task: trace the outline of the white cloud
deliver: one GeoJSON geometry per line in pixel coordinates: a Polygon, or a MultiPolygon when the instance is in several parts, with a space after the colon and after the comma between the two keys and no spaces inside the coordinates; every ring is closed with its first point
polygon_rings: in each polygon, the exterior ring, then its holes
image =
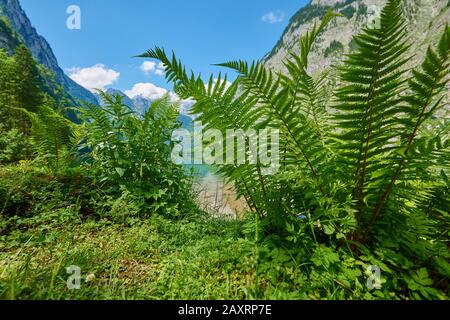
{"type": "Polygon", "coordinates": [[[156,62],[150,61],[145,61],[140,67],[140,68],[144,73],[148,75],[152,73],[156,74],[154,75],[163,76],[165,73],[165,67],[163,63],[156,64],[156,62]]]}
{"type": "Polygon", "coordinates": [[[170,92],[169,94],[171,102],[178,102],[180,106],[180,113],[185,115],[189,115],[189,110],[191,106],[195,103],[195,101],[191,99],[187,99],[181,100],[179,96],[175,93],[174,92],[170,92]]]}
{"type": "Polygon", "coordinates": [[[67,70],[71,79],[82,86],[93,92],[97,89],[104,90],[106,86],[108,86],[116,82],[120,78],[120,73],[116,71],[111,69],[107,69],[105,65],[101,64],[97,64],[93,66],[85,68],[74,67],[67,70]]]}
{"type": "Polygon", "coordinates": [[[156,63],[151,61],[145,61],[140,67],[143,72],[147,74],[149,74],[151,72],[155,71],[156,67],[156,63]]]}
{"type": "Polygon", "coordinates": [[[277,10],[274,12],[272,11],[265,14],[261,17],[261,20],[266,23],[272,24],[279,23],[283,21],[284,21],[285,15],[285,13],[279,10],[277,10]]]}
{"type": "Polygon", "coordinates": [[[140,96],[144,98],[152,100],[161,98],[162,97],[169,92],[165,89],[157,86],[152,83],[138,83],[134,85],[132,89],[128,90],[125,91],[125,94],[131,98],[134,98],[140,96]]]}
{"type": "Polygon", "coordinates": [[[192,116],[189,112],[189,111],[193,104],[194,106],[195,101],[190,99],[188,99],[180,101],[180,113],[184,115],[191,116],[192,118],[192,116]]]}
{"type": "Polygon", "coordinates": [[[180,105],[180,113],[185,114],[183,115],[188,115],[188,111],[190,107],[194,104],[194,101],[190,99],[181,100],[175,93],[164,88],[159,87],[152,83],[136,83],[131,89],[124,92],[127,96],[133,99],[137,97],[141,97],[146,99],[153,100],[161,98],[168,93],[171,102],[178,102],[180,105]]]}

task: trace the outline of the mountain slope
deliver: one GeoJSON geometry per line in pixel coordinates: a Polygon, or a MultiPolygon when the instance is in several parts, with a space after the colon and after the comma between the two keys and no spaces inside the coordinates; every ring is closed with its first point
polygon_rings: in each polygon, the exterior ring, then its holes
{"type": "MultiPolygon", "coordinates": [[[[275,70],[283,70],[284,68],[281,62],[287,55],[289,50],[298,51],[297,43],[300,35],[311,29],[316,18],[322,18],[326,11],[331,9],[344,15],[335,19],[319,38],[318,42],[313,49],[309,59],[311,72],[320,71],[334,62],[338,53],[351,51],[353,46],[352,36],[357,34],[365,25],[376,23],[382,8],[387,0],[312,0],[309,4],[298,11],[291,19],[289,24],[274,49],[262,59],[267,66],[275,70]]],[[[409,35],[414,44],[410,51],[415,56],[410,60],[411,65],[416,65],[423,57],[429,44],[436,42],[446,22],[450,22],[450,0],[404,0],[404,10],[410,26],[409,35]]]]}
{"type": "MultiPolygon", "coordinates": [[[[138,96],[132,99],[126,95],[126,94],[119,90],[110,88],[105,91],[110,95],[117,95],[122,97],[122,103],[130,108],[134,111],[141,115],[143,115],[152,103],[152,100],[145,98],[141,96],[138,96]]],[[[190,130],[193,126],[193,119],[187,115],[181,114],[178,116],[178,120],[182,123],[182,128],[190,130]]],[[[96,94],[97,99],[99,105],[103,105],[103,101],[101,99],[100,95],[96,94]]]]}
{"type": "MultiPolygon", "coordinates": [[[[59,66],[56,58],[48,42],[41,36],[37,32],[21,7],[18,0],[0,0],[0,17],[6,18],[9,24],[16,34],[20,42],[24,43],[31,52],[36,61],[51,70],[55,75],[56,81],[74,98],[97,104],[97,100],[93,94],[70,79],[59,66]]],[[[9,52],[13,51],[17,43],[11,40],[11,36],[5,33],[5,29],[0,27],[0,47],[9,52]]]]}
{"type": "Polygon", "coordinates": [[[6,50],[9,54],[12,54],[14,48],[16,48],[20,43],[19,36],[14,31],[11,26],[11,25],[8,20],[4,17],[0,17],[0,48],[2,48],[6,50]]]}

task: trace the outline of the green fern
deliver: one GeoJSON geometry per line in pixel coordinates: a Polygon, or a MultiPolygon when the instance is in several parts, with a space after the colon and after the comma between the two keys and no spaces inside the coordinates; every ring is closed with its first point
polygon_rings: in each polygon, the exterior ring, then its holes
{"type": "Polygon", "coordinates": [[[20,109],[23,113],[27,115],[30,120],[32,125],[31,132],[37,148],[38,155],[45,159],[45,161],[52,170],[57,171],[70,161],[69,152],[71,148],[71,140],[70,138],[75,125],[63,116],[56,112],[52,108],[45,106],[40,106],[37,113],[30,112],[25,109],[20,109]]]}
{"type": "MultiPolygon", "coordinates": [[[[218,129],[225,133],[227,129],[275,128],[280,130],[281,171],[273,177],[263,177],[260,164],[218,165],[219,172],[235,183],[240,196],[244,196],[250,208],[270,220],[267,224],[281,226],[301,213],[307,214],[312,221],[323,221],[325,235],[341,234],[358,243],[371,243],[383,235],[396,233],[387,224],[402,226],[407,230],[409,225],[422,224],[424,236],[435,230],[434,223],[424,210],[430,199],[438,197],[442,203],[447,203],[442,197],[444,185],[440,172],[448,176],[449,153],[448,122],[435,116],[444,103],[442,92],[448,79],[448,27],[446,27],[437,49],[429,49],[425,61],[421,67],[412,71],[407,68],[410,46],[400,0],[390,0],[382,11],[379,26],[366,28],[354,38],[357,48],[338,64],[339,81],[334,80],[334,70],[325,70],[321,75],[308,74],[308,55],[315,42],[335,14],[329,13],[299,40],[299,54],[290,53],[283,62],[286,74],[275,73],[258,62],[233,61],[217,65],[235,70],[239,75],[230,87],[226,85],[226,78],[219,75],[217,83],[212,76],[205,85],[200,76],[189,73],[173,53],[170,60],[163,49],[155,48],[140,57],[158,59],[165,65],[167,80],[173,82],[175,90],[182,98],[192,98],[196,102],[191,110],[209,128],[218,129]],[[418,185],[422,192],[415,192],[418,185]]],[[[408,244],[419,231],[405,232],[398,245],[408,244]]],[[[314,228],[306,231],[316,238],[314,228]]],[[[425,240],[424,247],[433,247],[425,240]]],[[[430,212],[437,212],[429,206],[430,212]]]]}
{"type": "Polygon", "coordinates": [[[365,215],[377,199],[372,196],[381,184],[385,184],[391,175],[392,166],[397,159],[395,150],[399,146],[392,141],[395,140],[401,127],[397,119],[402,111],[402,100],[399,95],[405,88],[404,65],[409,59],[403,55],[408,51],[409,47],[406,37],[406,28],[405,21],[402,16],[400,0],[393,0],[388,3],[381,13],[380,28],[365,28],[362,33],[354,38],[358,46],[357,50],[349,55],[341,69],[341,80],[343,84],[336,93],[337,102],[334,106],[336,113],[334,117],[336,125],[337,138],[341,143],[338,147],[342,163],[348,167],[346,180],[354,183],[354,197],[357,202],[357,209],[356,218],[360,226],[364,223],[365,215]]]}
{"type": "Polygon", "coordinates": [[[442,130],[436,130],[439,134],[430,138],[425,137],[418,139],[419,132],[424,129],[423,125],[443,106],[442,102],[445,96],[441,94],[445,89],[449,80],[448,75],[450,63],[450,29],[447,25],[439,43],[437,53],[430,47],[427,52],[425,59],[421,67],[413,70],[413,76],[409,81],[409,86],[411,93],[403,98],[407,105],[402,109],[405,115],[401,117],[401,121],[404,126],[404,130],[401,139],[401,156],[388,185],[384,190],[381,196],[372,211],[371,222],[375,222],[379,214],[382,207],[389,197],[397,181],[400,179],[404,181],[409,179],[411,172],[415,170],[420,166],[428,167],[433,163],[441,158],[441,164],[445,166],[448,162],[450,153],[448,137],[449,131],[448,121],[442,130]],[[423,148],[424,153],[420,154],[412,151],[418,148],[423,148]]]}

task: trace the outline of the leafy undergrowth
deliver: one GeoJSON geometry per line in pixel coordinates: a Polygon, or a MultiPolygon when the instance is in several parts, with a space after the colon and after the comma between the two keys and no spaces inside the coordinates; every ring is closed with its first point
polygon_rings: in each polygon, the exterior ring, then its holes
{"type": "MultiPolygon", "coordinates": [[[[345,285],[335,280],[336,292],[324,292],[320,285],[330,281],[330,274],[312,274],[316,281],[311,285],[304,271],[286,249],[270,249],[269,245],[260,244],[257,248],[252,240],[241,237],[239,222],[227,222],[198,217],[175,222],[158,216],[143,221],[131,220],[124,226],[105,220],[65,224],[41,225],[25,231],[15,231],[3,237],[0,249],[0,298],[5,299],[320,299],[341,298],[352,295],[352,288],[346,293],[345,285]],[[71,265],[81,268],[81,282],[80,289],[69,290],[66,285],[70,275],[65,269],[71,265]]],[[[357,265],[353,275],[363,278],[357,265]]],[[[339,255],[331,255],[330,259],[335,258],[331,263],[339,262],[339,255]]],[[[363,298],[363,289],[354,298],[363,298]]],[[[344,283],[346,275],[342,274],[344,283]]]]}
{"type": "Polygon", "coordinates": [[[19,299],[180,299],[242,298],[247,295],[245,290],[254,282],[252,259],[246,257],[241,241],[230,238],[224,241],[222,237],[230,226],[210,221],[186,221],[174,223],[162,218],[152,218],[146,221],[129,222],[127,226],[114,224],[104,220],[84,223],[49,227],[45,226],[22,232],[15,232],[7,236],[1,249],[0,257],[1,263],[0,290],[2,298],[19,299]],[[80,289],[68,290],[66,282],[70,275],[65,268],[72,265],[80,267],[82,279],[80,289]]]}
{"type": "MultiPolygon", "coordinates": [[[[267,279],[258,277],[256,271],[255,247],[253,241],[242,236],[242,221],[226,221],[213,219],[200,212],[193,212],[178,220],[171,219],[156,215],[145,218],[133,215],[135,211],[133,205],[121,198],[113,200],[107,196],[88,178],[76,172],[55,176],[30,165],[23,165],[0,168],[0,267],[0,298],[5,299],[225,299],[252,298],[259,286],[266,286],[267,279]],[[66,269],[72,265],[80,268],[82,277],[80,289],[69,290],[66,283],[70,276],[66,269]]],[[[266,294],[287,295],[273,287],[266,294]]]]}
{"type": "Polygon", "coordinates": [[[0,197],[3,203],[0,220],[0,299],[372,299],[445,298],[444,293],[432,287],[433,281],[425,268],[417,268],[401,274],[389,266],[390,261],[383,261],[369,253],[356,257],[343,248],[336,249],[313,242],[304,247],[292,245],[291,240],[271,236],[255,242],[255,221],[250,218],[232,221],[212,218],[200,212],[191,212],[178,219],[158,215],[136,216],[132,203],[123,198],[113,199],[105,196],[92,180],[76,171],[54,176],[34,167],[23,165],[0,168],[0,197]],[[381,290],[371,290],[366,286],[371,275],[364,272],[371,264],[381,267],[381,290]],[[73,283],[72,272],[66,270],[72,266],[80,267],[80,289],[69,289],[66,283],[73,283]]]}

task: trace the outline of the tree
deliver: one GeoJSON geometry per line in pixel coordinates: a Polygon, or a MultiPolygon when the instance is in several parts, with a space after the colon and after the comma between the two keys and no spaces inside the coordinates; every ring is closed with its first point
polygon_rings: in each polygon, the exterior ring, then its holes
{"type": "Polygon", "coordinates": [[[13,78],[14,73],[13,66],[13,59],[7,55],[7,54],[4,50],[0,50],[0,121],[4,125],[3,129],[7,130],[14,126],[14,118],[11,113],[11,98],[13,94],[13,78]]]}
{"type": "Polygon", "coordinates": [[[15,51],[14,56],[14,65],[16,88],[16,103],[21,107],[29,111],[34,112],[38,109],[36,108],[41,105],[43,101],[43,94],[41,88],[41,84],[39,71],[37,65],[30,52],[24,45],[19,45],[15,51]]]}
{"type": "Polygon", "coordinates": [[[30,122],[23,112],[16,110],[21,108],[30,112],[34,112],[38,111],[38,107],[42,105],[44,101],[44,96],[41,86],[41,78],[38,67],[29,50],[23,45],[19,45],[12,56],[8,56],[6,52],[0,51],[0,118],[6,125],[5,129],[18,128],[21,132],[29,133],[30,122]]]}

